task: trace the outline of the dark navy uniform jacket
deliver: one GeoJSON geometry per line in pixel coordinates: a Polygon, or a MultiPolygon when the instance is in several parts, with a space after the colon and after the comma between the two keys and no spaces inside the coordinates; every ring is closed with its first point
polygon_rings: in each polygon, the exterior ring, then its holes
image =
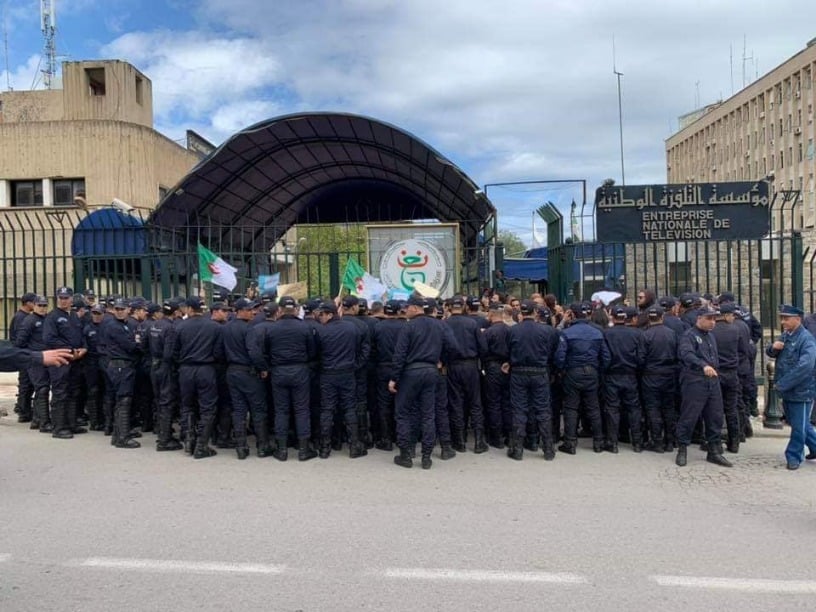
{"type": "Polygon", "coordinates": [[[704,377],[703,370],[705,366],[710,365],[716,370],[720,367],[716,338],[711,333],[701,330],[695,326],[686,331],[679,341],[678,348],[678,357],[682,367],[681,375],[685,376],[704,377]]]}
{"type": "Polygon", "coordinates": [[[148,325],[143,340],[146,350],[151,357],[155,359],[164,359],[164,354],[165,346],[171,334],[171,330],[174,324],[173,321],[167,318],[163,318],[156,320],[151,320],[148,325]]]}
{"type": "MultiPolygon", "coordinates": [[[[391,379],[398,383],[406,368],[413,364],[423,364],[436,366],[441,360],[443,352],[455,353],[458,349],[455,345],[456,341],[452,334],[440,333],[441,327],[436,319],[426,315],[418,315],[408,321],[400,332],[393,356],[393,371],[391,379]]],[[[475,330],[475,322],[471,322],[475,330]]]]}
{"type": "Polygon", "coordinates": [[[272,325],[267,328],[264,341],[264,353],[270,366],[274,367],[309,363],[315,359],[317,354],[317,343],[314,331],[312,327],[294,315],[283,315],[272,325]]]}
{"type": "Polygon", "coordinates": [[[33,365],[42,365],[42,358],[40,354],[26,349],[11,346],[8,342],[4,341],[0,343],[0,371],[17,371],[30,368],[33,365]]]}
{"type": "Polygon", "coordinates": [[[353,317],[339,317],[335,315],[326,323],[321,325],[316,336],[317,344],[321,362],[321,370],[327,372],[338,370],[356,370],[366,362],[359,357],[359,349],[364,343],[363,335],[359,327],[350,321],[353,317]]]}
{"type": "Polygon", "coordinates": [[[26,348],[37,351],[41,351],[47,348],[43,339],[43,330],[44,316],[36,313],[32,313],[25,318],[15,339],[15,346],[22,348],[26,348]]]}
{"type": "Polygon", "coordinates": [[[213,364],[224,360],[222,333],[223,327],[217,323],[202,316],[192,316],[187,319],[179,321],[174,326],[174,332],[172,336],[172,344],[169,348],[174,361],[181,365],[198,365],[213,364]]]}
{"type": "MultiPolygon", "coordinates": [[[[251,357],[248,346],[248,336],[251,329],[251,322],[236,318],[228,322],[221,328],[225,357],[228,364],[236,365],[249,366],[255,365],[251,357]]],[[[264,366],[263,361],[257,365],[264,366]]]]}
{"type": "Polygon", "coordinates": [[[658,375],[675,374],[677,367],[677,355],[678,335],[664,324],[655,323],[643,330],[644,352],[644,375],[654,374],[658,375]]]}
{"type": "Polygon", "coordinates": [[[735,321],[731,323],[722,320],[717,322],[711,333],[716,337],[720,366],[721,370],[738,370],[741,366],[744,370],[745,364],[749,362],[750,339],[746,331],[745,326],[735,321]]]}
{"type": "Polygon", "coordinates": [[[102,325],[102,334],[106,347],[108,357],[112,360],[118,359],[130,361],[135,361],[141,354],[141,347],[135,340],[136,330],[132,320],[120,321],[115,318],[106,321],[102,325]]]}
{"type": "Polygon", "coordinates": [[[90,359],[98,359],[99,355],[99,349],[98,344],[101,334],[101,323],[94,323],[93,321],[85,325],[83,332],[84,344],[88,351],[87,357],[90,359]]]}
{"type": "Polygon", "coordinates": [[[642,329],[622,324],[616,324],[604,332],[611,359],[607,372],[611,374],[636,374],[643,368],[645,360],[645,347],[642,329]]]}
{"type": "Polygon", "coordinates": [[[475,359],[486,354],[486,343],[480,328],[474,317],[464,314],[453,314],[447,319],[443,321],[452,331],[458,345],[450,353],[451,362],[468,359],[475,359]]]}
{"type": "Polygon", "coordinates": [[[16,334],[18,333],[23,322],[28,316],[31,313],[28,313],[23,310],[18,309],[13,316],[9,327],[8,338],[10,342],[14,343],[16,338],[16,334]]]}
{"type": "Polygon", "coordinates": [[[353,324],[357,328],[360,339],[359,338],[357,368],[359,369],[367,366],[370,357],[371,349],[371,329],[361,316],[346,315],[340,318],[345,319],[353,324]]]}
{"type": "Polygon", "coordinates": [[[608,368],[611,358],[608,347],[605,341],[603,332],[593,326],[585,319],[578,319],[561,332],[559,343],[555,358],[555,364],[559,369],[566,370],[579,367],[588,366],[596,367],[600,372],[608,368]]]}
{"type": "Polygon", "coordinates": [[[678,339],[692,325],[673,315],[664,315],[663,320],[663,325],[676,333],[678,339]]]}
{"type": "Polygon", "coordinates": [[[522,367],[543,368],[549,368],[553,365],[559,341],[559,335],[557,331],[548,325],[536,322],[531,319],[523,319],[519,324],[508,328],[507,341],[509,352],[509,362],[512,368],[522,367]]]}
{"type": "Polygon", "coordinates": [[[492,323],[486,328],[482,332],[486,347],[486,352],[483,359],[483,363],[492,362],[504,363],[509,361],[509,357],[508,334],[511,327],[502,322],[492,323]]]}
{"type": "Polygon", "coordinates": [[[373,351],[378,365],[391,366],[393,358],[393,353],[396,346],[399,334],[407,323],[407,319],[395,318],[387,318],[382,320],[374,327],[373,334],[373,351]]]}
{"type": "Polygon", "coordinates": [[[57,308],[48,313],[45,317],[43,324],[43,342],[50,348],[56,348],[77,349],[83,347],[83,343],[81,323],[75,312],[71,311],[67,311],[57,308]]]}

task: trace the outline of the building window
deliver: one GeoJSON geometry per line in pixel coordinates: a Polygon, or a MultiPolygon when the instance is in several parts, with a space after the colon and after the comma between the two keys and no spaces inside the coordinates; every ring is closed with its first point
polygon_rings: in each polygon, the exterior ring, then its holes
{"type": "Polygon", "coordinates": [[[669,276],[668,281],[670,290],[676,294],[691,291],[691,262],[686,261],[680,262],[669,262],[669,276]]]}
{"type": "Polygon", "coordinates": [[[84,179],[79,178],[77,179],[55,179],[53,182],[53,206],[76,206],[75,198],[80,197],[85,198],[85,183],[84,179]]]}
{"type": "Polygon", "coordinates": [[[105,69],[102,67],[100,68],[86,68],[85,71],[88,81],[90,96],[102,96],[106,95],[105,69]]]}
{"type": "Polygon", "coordinates": [[[139,105],[143,105],[143,91],[144,85],[143,80],[140,76],[136,76],[135,83],[135,89],[136,101],[139,105]]]}
{"type": "Polygon", "coordinates": [[[30,180],[28,181],[11,181],[11,206],[23,207],[43,206],[42,180],[30,180]]]}

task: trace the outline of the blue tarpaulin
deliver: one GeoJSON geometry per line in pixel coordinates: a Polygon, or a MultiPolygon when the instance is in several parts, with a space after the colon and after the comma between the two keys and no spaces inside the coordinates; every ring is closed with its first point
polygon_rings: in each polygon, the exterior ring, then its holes
{"type": "Polygon", "coordinates": [[[84,218],[75,228],[72,240],[72,257],[106,257],[137,256],[147,254],[147,237],[145,228],[141,219],[131,216],[113,208],[103,208],[94,211],[84,218]]]}
{"type": "Polygon", "coordinates": [[[503,270],[505,278],[512,280],[545,281],[548,280],[548,263],[546,257],[542,258],[505,258],[503,261],[503,270]]]}

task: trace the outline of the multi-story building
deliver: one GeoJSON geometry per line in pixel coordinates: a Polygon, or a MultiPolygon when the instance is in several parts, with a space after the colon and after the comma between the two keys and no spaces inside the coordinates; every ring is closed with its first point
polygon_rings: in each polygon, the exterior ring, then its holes
{"type": "Polygon", "coordinates": [[[798,289],[804,290],[804,307],[811,308],[816,297],[813,258],[805,254],[816,252],[816,163],[814,113],[816,98],[813,80],[816,75],[816,39],[812,39],[804,49],[728,99],[691,112],[680,118],[680,130],[665,141],[668,183],[708,183],[768,180],[772,199],[771,234],[764,240],[714,244],[678,243],[664,245],[671,272],[692,287],[723,288],[724,284],[740,285],[743,299],[762,310],[764,320],[772,324],[777,299],[797,299],[798,289]],[[801,289],[797,285],[800,274],[803,278],[801,289]]]}
{"type": "Polygon", "coordinates": [[[816,75],[816,37],[801,51],[727,100],[706,107],[681,118],[681,129],[666,140],[667,178],[668,183],[744,181],[771,178],[774,190],[799,190],[802,198],[791,219],[786,219],[786,228],[807,229],[816,225],[816,186],[814,182],[816,163],[814,116],[816,97],[813,80],[816,75]]]}
{"type": "MultiPolygon", "coordinates": [[[[25,290],[51,295],[57,286],[74,283],[76,266],[71,248],[76,226],[98,207],[109,206],[115,198],[138,210],[126,221],[137,225],[155,208],[164,192],[174,186],[201,158],[200,153],[187,149],[153,129],[152,87],[149,78],[124,61],[85,61],[62,63],[62,89],[0,92],[0,249],[3,255],[0,283],[0,321],[14,311],[17,299],[25,290]]],[[[105,287],[94,283],[98,292],[105,287]]]]}

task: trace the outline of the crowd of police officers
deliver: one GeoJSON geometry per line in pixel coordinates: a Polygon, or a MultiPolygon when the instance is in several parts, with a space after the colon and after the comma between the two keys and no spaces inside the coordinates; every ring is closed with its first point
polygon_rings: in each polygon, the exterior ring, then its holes
{"type": "Polygon", "coordinates": [[[592,451],[618,453],[621,441],[635,452],[677,452],[676,464],[686,465],[688,445],[701,442],[708,461],[727,467],[732,464],[723,456],[722,431],[725,425],[727,451],[734,454],[752,433],[749,416],[757,415],[756,344],[763,333],[759,323],[726,292],[715,298],[692,293],[657,299],[648,289],[637,292],[637,306],[577,303],[563,309],[552,296],[535,295],[524,301],[500,294],[435,300],[413,295],[409,300],[368,303],[350,295],[338,300],[310,300],[300,305],[293,297],[264,294],[256,301],[243,296],[229,303],[224,292],[207,308],[200,297],[174,298],[157,305],[142,298],[108,297],[98,302],[92,291],[76,294],[68,286],[57,289],[55,309],[44,296],[26,293],[10,327],[10,340],[18,347],[39,350],[62,348],[72,351],[72,362],[59,368],[34,365],[19,374],[18,420],[62,440],[90,431],[103,431],[115,448],[137,448],[143,433],[155,432],[157,452],[183,450],[198,460],[217,454],[212,447],[234,449],[239,460],[250,456],[248,434],[255,438],[257,456],[287,460],[290,446],[296,448],[299,461],[325,457],[347,445],[350,458],[364,457],[370,448],[397,452],[394,463],[411,468],[420,442],[422,468],[428,469],[437,443],[444,461],[465,450],[469,431],[473,434],[473,453],[506,448],[508,457],[521,461],[525,448],[553,461],[557,450],[575,455],[580,437],[592,438],[592,451]]]}

